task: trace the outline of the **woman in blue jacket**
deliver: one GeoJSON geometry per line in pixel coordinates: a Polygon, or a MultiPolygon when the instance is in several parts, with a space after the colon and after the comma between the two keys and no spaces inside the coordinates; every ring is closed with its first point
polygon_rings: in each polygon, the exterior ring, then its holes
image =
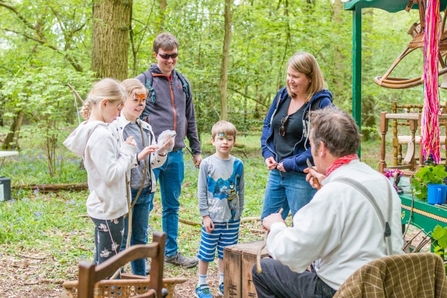
{"type": "Polygon", "coordinates": [[[283,219],[287,216],[290,207],[293,216],[297,211],[311,200],[316,190],[312,188],[306,180],[306,174],[302,171],[308,167],[306,162],[307,158],[313,163],[308,137],[310,128],[308,117],[309,111],[332,105],[332,93],[326,89],[322,73],[314,56],[305,52],[300,52],[293,55],[287,63],[287,75],[286,86],[278,91],[272,103],[264,120],[261,139],[262,154],[265,160],[265,164],[270,171],[267,182],[261,219],[284,208],[283,219]]]}

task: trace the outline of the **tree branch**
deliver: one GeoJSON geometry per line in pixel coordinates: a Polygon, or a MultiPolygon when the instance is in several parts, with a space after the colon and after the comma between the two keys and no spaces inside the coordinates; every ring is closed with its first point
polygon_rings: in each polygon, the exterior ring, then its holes
{"type": "Polygon", "coordinates": [[[71,90],[75,96],[81,103],[82,104],[84,104],[84,100],[83,102],[82,98],[74,88],[74,87],[71,86],[71,84],[67,83],[68,86],[71,90]]]}
{"type": "Polygon", "coordinates": [[[14,13],[27,27],[35,31],[36,30],[35,26],[30,23],[24,16],[20,14],[18,10],[14,7],[8,4],[3,1],[0,1],[0,6],[4,7],[14,13]]]}
{"type": "MultiPolygon", "coordinates": [[[[26,33],[6,28],[3,28],[3,30],[14,33],[21,36],[25,37],[25,38],[36,42],[62,55],[67,59],[76,71],[82,72],[83,70],[79,63],[71,56],[66,52],[62,51],[52,44],[48,43],[42,30],[43,27],[41,22],[39,22],[35,25],[31,24],[17,9],[17,8],[6,3],[0,0],[0,7],[4,7],[14,13],[22,22],[26,27],[33,30],[39,38],[37,38],[26,33]]],[[[71,31],[67,34],[64,29],[60,22],[57,14],[56,14],[52,8],[52,11],[59,23],[64,36],[66,46],[70,47],[71,45],[70,41],[72,40],[74,33],[82,29],[85,23],[71,31]]],[[[65,50],[69,50],[66,47],[65,50]]]]}

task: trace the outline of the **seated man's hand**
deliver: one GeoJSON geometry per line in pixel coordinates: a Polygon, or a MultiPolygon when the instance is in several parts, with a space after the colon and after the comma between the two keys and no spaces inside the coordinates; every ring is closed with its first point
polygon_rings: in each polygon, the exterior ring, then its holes
{"type": "Polygon", "coordinates": [[[279,213],[273,213],[263,219],[263,227],[269,231],[270,231],[271,225],[274,223],[279,222],[283,222],[284,224],[284,221],[281,214],[279,213]]]}
{"type": "Polygon", "coordinates": [[[304,169],[304,173],[306,173],[306,179],[312,187],[318,190],[321,188],[321,181],[323,181],[326,177],[326,176],[318,172],[317,171],[315,167],[311,167],[313,168],[308,168],[304,169]]]}

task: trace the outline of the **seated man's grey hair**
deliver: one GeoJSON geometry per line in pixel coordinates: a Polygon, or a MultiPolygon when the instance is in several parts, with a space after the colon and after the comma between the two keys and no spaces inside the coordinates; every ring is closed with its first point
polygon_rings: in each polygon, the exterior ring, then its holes
{"type": "Polygon", "coordinates": [[[351,115],[340,109],[329,105],[328,107],[310,112],[310,127],[311,125],[310,137],[313,141],[314,146],[318,149],[320,142],[324,143],[326,147],[333,156],[340,157],[357,153],[360,145],[360,138],[359,129],[351,115]]]}

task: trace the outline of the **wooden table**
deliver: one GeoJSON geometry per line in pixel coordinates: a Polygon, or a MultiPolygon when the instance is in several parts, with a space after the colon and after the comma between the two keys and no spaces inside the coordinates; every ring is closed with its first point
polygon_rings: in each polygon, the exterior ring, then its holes
{"type": "Polygon", "coordinates": [[[401,200],[402,204],[402,224],[407,224],[409,223],[422,230],[426,233],[432,232],[434,228],[438,225],[443,227],[447,226],[447,204],[439,205],[432,205],[420,200],[415,198],[413,201],[411,193],[405,193],[400,195],[401,200]]]}
{"type": "Polygon", "coordinates": [[[2,168],[5,157],[16,155],[18,155],[18,151],[0,151],[0,159],[1,157],[0,169],[1,171],[1,167],[2,168]]]}
{"type": "MultiPolygon", "coordinates": [[[[11,190],[10,183],[10,179],[2,176],[0,175],[0,202],[10,200],[11,198],[11,193],[10,195],[11,190]]],[[[0,167],[0,174],[1,174],[1,170],[3,165],[4,159],[9,156],[18,155],[18,151],[0,151],[0,160],[1,158],[0,167]]]]}
{"type": "Polygon", "coordinates": [[[402,212],[401,210],[402,220],[402,224],[410,224],[422,230],[426,233],[430,233],[438,225],[443,227],[447,226],[447,204],[439,205],[433,205],[416,198],[412,198],[410,183],[410,180],[408,176],[402,176],[398,185],[403,189],[404,193],[399,195],[401,202],[402,212]]]}
{"type": "Polygon", "coordinates": [[[14,155],[18,155],[18,151],[0,151],[0,157],[5,157],[14,155]]]}

